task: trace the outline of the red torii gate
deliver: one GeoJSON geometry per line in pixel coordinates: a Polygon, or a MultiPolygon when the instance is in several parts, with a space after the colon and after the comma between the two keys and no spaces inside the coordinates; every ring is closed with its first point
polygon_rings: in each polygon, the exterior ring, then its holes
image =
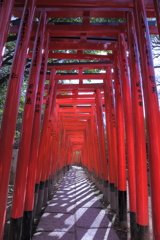
{"type": "Polygon", "coordinates": [[[85,1],[73,0],[53,2],[38,0],[4,0],[0,7],[0,67],[2,63],[3,53],[12,14],[16,17],[21,17],[20,26],[16,25],[10,27],[10,33],[18,33],[17,42],[9,82],[0,135],[0,240],[2,239],[5,220],[5,212],[14,136],[22,81],[27,57],[32,59],[24,110],[13,199],[11,216],[10,239],[30,239],[34,212],[40,213],[42,207],[46,202],[54,184],[53,180],[67,170],[69,165],[76,163],[83,165],[87,173],[104,195],[106,203],[111,203],[112,209],[118,212],[121,226],[126,226],[127,217],[126,202],[126,168],[125,147],[127,154],[130,212],[131,239],[149,239],[148,230],[148,199],[146,161],[146,143],[144,129],[143,102],[143,92],[144,96],[149,155],[151,189],[153,233],[156,240],[160,239],[160,230],[159,226],[160,220],[159,192],[160,188],[160,155],[159,108],[150,43],[149,34],[160,34],[159,14],[160,10],[158,0],[148,0],[144,6],[144,0],[104,1],[85,1]],[[100,60],[104,62],[46,66],[49,58],[69,59],[100,60]],[[97,26],[90,24],[90,17],[106,17],[111,18],[126,18],[126,23],[111,26],[102,24],[97,26]],[[59,25],[47,23],[47,18],[53,17],[58,18],[79,17],[83,18],[82,24],[76,25],[65,24],[59,25]],[[83,54],[82,50],[112,50],[112,54],[104,55],[83,54]],[[83,69],[102,69],[104,73],[96,74],[84,74],[83,69]],[[59,84],[58,80],[78,79],[80,84],[59,84]],[[148,26],[147,17],[156,17],[158,26],[148,26]],[[104,80],[99,84],[84,84],[83,79],[104,80]],[[58,74],[57,70],[77,70],[78,74],[58,74]],[[41,113],[43,101],[45,105],[45,111],[42,129],[40,132],[41,113]],[[77,50],[76,54],[55,53],[54,50],[77,50]],[[105,112],[106,124],[106,136],[104,132],[103,112],[105,112]],[[39,18],[39,24],[33,24],[34,16],[39,18]],[[45,86],[45,80],[49,79],[49,84],[45,86]],[[127,49],[129,53],[129,59],[126,54],[127,49]],[[44,91],[48,94],[44,99],[44,91]],[[66,92],[70,95],[60,95],[66,92]],[[110,70],[114,68],[114,73],[110,70]]]}

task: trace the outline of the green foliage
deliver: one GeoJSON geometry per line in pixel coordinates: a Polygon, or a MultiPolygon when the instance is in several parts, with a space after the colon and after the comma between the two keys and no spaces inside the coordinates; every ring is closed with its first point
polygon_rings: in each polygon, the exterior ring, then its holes
{"type": "Polygon", "coordinates": [[[125,19],[123,18],[118,18],[120,19],[116,18],[96,18],[92,17],[91,19],[90,17],[90,22],[93,23],[100,23],[109,22],[107,23],[114,22],[123,22],[121,23],[125,22],[125,19]]]}
{"type": "Polygon", "coordinates": [[[55,22],[67,22],[70,23],[68,22],[73,23],[81,23],[82,22],[82,18],[80,17],[76,17],[78,18],[50,18],[48,19],[48,23],[55,22]]]}

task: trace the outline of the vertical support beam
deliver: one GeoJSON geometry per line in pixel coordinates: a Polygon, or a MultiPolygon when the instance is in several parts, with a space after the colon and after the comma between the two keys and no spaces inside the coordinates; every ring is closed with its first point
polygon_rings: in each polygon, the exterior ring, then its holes
{"type": "Polygon", "coordinates": [[[84,142],[85,140],[85,155],[86,159],[85,166],[87,168],[87,172],[88,174],[89,166],[89,152],[88,139],[88,133],[86,130],[84,135],[85,135],[84,139],[85,138],[84,142]]]}
{"type": "Polygon", "coordinates": [[[97,178],[98,174],[98,163],[97,159],[98,161],[97,148],[95,138],[94,126],[94,122],[93,109],[91,113],[91,118],[89,122],[91,134],[92,145],[93,159],[93,171],[94,177],[96,176],[97,178]]]}
{"type": "Polygon", "coordinates": [[[66,139],[67,141],[66,136],[66,129],[64,125],[64,122],[63,124],[63,130],[64,128],[63,132],[64,131],[63,135],[63,139],[62,154],[62,161],[63,173],[64,175],[65,171],[66,161],[65,162],[66,158],[66,154],[65,156],[66,152],[66,139]]]}
{"type": "MultiPolygon", "coordinates": [[[[48,164],[48,170],[47,174],[48,180],[52,185],[53,180],[52,182],[53,174],[53,166],[51,165],[54,165],[52,153],[52,149],[54,145],[53,146],[54,130],[54,118],[56,111],[56,103],[57,89],[58,81],[56,81],[54,85],[53,97],[52,102],[50,114],[51,127],[50,130],[50,140],[48,154],[47,158],[48,156],[50,167],[48,164]]],[[[49,189],[49,197],[50,195],[50,194],[52,190],[51,191],[49,189]]],[[[50,188],[52,189],[52,187],[50,188]]]]}
{"type": "MultiPolygon", "coordinates": [[[[111,112],[109,101],[109,91],[107,83],[107,79],[105,79],[103,80],[104,86],[104,91],[105,103],[106,119],[107,138],[108,155],[108,159],[109,173],[110,190],[110,191],[112,190],[111,186],[113,186],[114,182],[114,172],[113,168],[112,153],[112,138],[111,131],[111,127],[110,110],[111,112]]],[[[110,200],[109,202],[111,202],[110,200]]]]}
{"type": "Polygon", "coordinates": [[[114,180],[113,185],[110,185],[111,202],[111,206],[113,210],[116,210],[117,206],[117,189],[118,185],[117,172],[117,152],[116,143],[117,145],[116,138],[116,118],[115,105],[113,93],[113,86],[112,79],[111,68],[109,67],[107,67],[107,86],[108,90],[109,106],[110,121],[111,133],[111,138],[112,154],[111,152],[112,160],[112,167],[114,180]]]}
{"type": "Polygon", "coordinates": [[[142,239],[146,240],[149,239],[149,231],[148,200],[148,186],[147,173],[146,158],[147,160],[146,153],[146,142],[145,131],[143,109],[142,93],[141,84],[140,70],[139,61],[138,47],[137,42],[135,31],[134,21],[132,12],[128,12],[126,16],[127,16],[127,31],[128,35],[129,57],[130,62],[131,82],[132,94],[133,112],[134,122],[135,144],[135,159],[136,181],[136,191],[137,213],[137,221],[138,239],[142,239]]]}
{"type": "Polygon", "coordinates": [[[27,181],[26,191],[25,202],[24,210],[23,223],[23,239],[30,239],[32,230],[32,223],[34,204],[34,192],[35,182],[37,163],[39,139],[40,132],[41,118],[43,100],[44,92],[44,85],[46,77],[47,64],[48,54],[49,39],[49,35],[48,32],[45,36],[45,40],[43,48],[44,50],[42,57],[41,67],[40,72],[39,83],[36,97],[36,101],[34,117],[33,126],[31,145],[30,151],[29,162],[27,181]]]}
{"type": "Polygon", "coordinates": [[[57,139],[58,131],[57,133],[58,122],[57,111],[57,107],[56,105],[55,111],[53,117],[53,135],[52,146],[54,146],[52,149],[52,159],[53,157],[52,162],[52,166],[53,164],[52,171],[52,176],[55,180],[56,170],[56,161],[55,157],[56,151],[58,147],[57,143],[57,139]]]}
{"type": "MultiPolygon", "coordinates": [[[[58,119],[58,123],[57,127],[58,125],[57,134],[57,148],[55,158],[57,163],[56,165],[56,169],[58,176],[57,180],[60,180],[60,147],[61,143],[62,129],[62,125],[60,117],[59,111],[57,113],[58,119]]],[[[57,110],[59,110],[59,107],[58,105],[57,110]]]]}
{"type": "Polygon", "coordinates": [[[29,40],[32,27],[33,20],[35,9],[35,0],[26,0],[26,3],[24,9],[18,36],[14,57],[10,76],[9,78],[9,82],[6,99],[4,110],[1,127],[0,138],[0,204],[0,240],[3,238],[3,232],[5,219],[6,205],[8,191],[8,187],[10,171],[14,138],[15,129],[19,103],[21,88],[23,77],[28,45],[29,40]]]}
{"type": "Polygon", "coordinates": [[[97,118],[98,126],[98,130],[100,138],[100,142],[102,158],[103,174],[103,178],[102,180],[106,181],[110,180],[108,178],[108,169],[106,155],[106,148],[105,144],[104,127],[103,123],[102,108],[102,104],[100,92],[100,89],[97,89],[96,91],[97,97],[96,102],[97,118]]]}
{"type": "Polygon", "coordinates": [[[117,150],[118,178],[118,208],[119,212],[118,213],[120,226],[126,228],[127,226],[127,201],[126,180],[126,167],[125,146],[125,140],[124,117],[123,102],[121,80],[121,74],[119,60],[117,53],[114,53],[115,56],[114,61],[114,69],[115,89],[115,96],[116,114],[117,122],[116,120],[117,138],[117,150]]]}
{"type": "Polygon", "coordinates": [[[113,150],[112,133],[112,125],[111,112],[110,95],[110,90],[111,84],[109,80],[110,79],[104,79],[104,90],[105,102],[106,116],[107,134],[108,152],[108,157],[109,173],[110,191],[110,199],[111,207],[114,211],[116,209],[115,198],[115,176],[114,161],[113,150]]]}
{"type": "Polygon", "coordinates": [[[40,19],[36,35],[34,47],[33,51],[33,55],[29,77],[28,85],[26,95],[22,124],[18,155],[16,174],[14,190],[13,198],[11,215],[10,232],[10,239],[15,239],[19,240],[21,238],[22,230],[22,226],[24,206],[27,179],[30,148],[31,139],[34,114],[36,99],[37,87],[38,89],[39,72],[42,56],[42,51],[47,17],[45,12],[41,12],[40,19]]]}
{"type": "Polygon", "coordinates": [[[11,16],[14,3],[14,0],[4,0],[2,6],[0,10],[0,37],[1,35],[0,40],[0,68],[1,70],[2,63],[5,47],[5,45],[7,37],[10,24],[11,16]]]}
{"type": "MultiPolygon", "coordinates": [[[[50,161],[50,165],[48,171],[48,173],[47,173],[49,177],[48,180],[49,178],[48,183],[48,199],[50,199],[52,192],[53,181],[52,178],[52,167],[53,163],[52,152],[52,148],[50,147],[48,155],[49,155],[50,161]]],[[[53,127],[52,125],[51,127],[51,143],[50,143],[53,147],[52,143],[53,137],[53,127]]],[[[52,124],[53,125],[53,121],[52,124]]]]}
{"type": "Polygon", "coordinates": [[[142,74],[142,79],[144,94],[144,98],[146,118],[148,139],[149,153],[150,176],[151,186],[151,191],[152,213],[153,229],[154,239],[159,240],[160,238],[160,229],[159,225],[160,221],[160,197],[159,193],[160,189],[160,136],[159,120],[159,108],[155,76],[153,64],[152,53],[150,44],[150,40],[149,31],[146,13],[144,2],[143,0],[134,0],[135,6],[135,24],[137,33],[138,43],[140,54],[140,59],[142,74]]]}
{"type": "Polygon", "coordinates": [[[55,69],[53,69],[50,76],[50,82],[47,96],[46,97],[46,101],[44,117],[43,123],[40,140],[38,153],[37,168],[36,176],[35,193],[35,204],[36,214],[40,214],[42,206],[43,201],[44,187],[45,182],[40,181],[41,179],[41,175],[43,166],[43,162],[44,158],[46,144],[47,136],[48,121],[49,121],[51,105],[52,101],[53,91],[55,83],[55,69]]]}
{"type": "Polygon", "coordinates": [[[48,124],[46,140],[45,147],[44,159],[42,160],[44,161],[42,171],[41,178],[41,182],[44,182],[44,186],[42,198],[41,204],[42,202],[41,208],[46,205],[48,198],[48,178],[47,173],[48,167],[50,160],[50,158],[48,157],[50,142],[51,135],[50,134],[51,123],[52,123],[51,119],[49,119],[48,124]]]}
{"type": "Polygon", "coordinates": [[[160,37],[160,1],[158,0],[153,0],[154,4],[154,6],[156,14],[157,25],[158,27],[159,35],[160,37]]]}
{"type": "Polygon", "coordinates": [[[124,107],[125,127],[126,129],[126,145],[127,149],[128,169],[129,190],[130,208],[130,214],[131,234],[131,238],[136,239],[137,239],[136,232],[137,232],[136,227],[136,196],[135,175],[135,166],[134,145],[134,132],[133,123],[132,102],[131,95],[130,82],[128,68],[128,60],[126,54],[126,45],[124,37],[124,34],[119,34],[118,37],[119,50],[121,67],[122,81],[123,105],[124,107]]]}
{"type": "Polygon", "coordinates": [[[41,184],[42,182],[44,183],[44,187],[43,192],[44,192],[43,196],[41,193],[42,198],[41,199],[41,209],[43,204],[45,205],[48,199],[46,199],[45,195],[45,191],[48,186],[49,175],[47,175],[48,171],[48,168],[50,164],[50,159],[48,155],[49,155],[50,146],[51,140],[51,128],[52,124],[51,115],[53,116],[53,113],[55,105],[56,100],[57,84],[58,82],[56,81],[54,85],[53,93],[52,91],[51,93],[51,97],[50,99],[51,103],[50,118],[48,120],[47,132],[45,144],[45,150],[43,160],[43,167],[41,171],[41,184]],[[52,115],[51,113],[52,111],[52,115]]]}
{"type": "Polygon", "coordinates": [[[101,156],[100,151],[100,145],[98,137],[97,122],[96,113],[94,104],[92,104],[91,107],[91,116],[93,120],[91,121],[93,121],[93,125],[95,140],[96,147],[97,157],[97,168],[98,172],[97,174],[97,178],[96,185],[97,183],[99,180],[100,179],[102,179],[103,169],[101,156]]]}
{"type": "Polygon", "coordinates": [[[50,199],[50,195],[51,196],[54,189],[54,178],[55,178],[54,174],[55,164],[52,151],[54,145],[55,148],[54,139],[55,141],[55,124],[56,126],[55,122],[56,110],[56,106],[53,114],[52,124],[51,135],[52,139],[51,140],[51,144],[52,148],[51,146],[50,150],[51,166],[50,165],[49,180],[50,184],[49,188],[49,192],[48,193],[50,199]]]}

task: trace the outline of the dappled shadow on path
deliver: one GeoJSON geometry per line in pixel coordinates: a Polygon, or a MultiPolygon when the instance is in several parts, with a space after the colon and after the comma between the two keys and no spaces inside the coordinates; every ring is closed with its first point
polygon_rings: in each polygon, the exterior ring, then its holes
{"type": "Polygon", "coordinates": [[[78,167],[72,167],[72,169],[67,173],[54,197],[50,202],[44,212],[38,225],[36,232],[31,240],[40,240],[42,239],[49,240],[53,239],[68,240],[118,240],[119,239],[116,234],[112,227],[111,223],[107,217],[104,209],[103,211],[100,201],[96,197],[91,189],[90,185],[87,180],[82,168],[78,167]]]}

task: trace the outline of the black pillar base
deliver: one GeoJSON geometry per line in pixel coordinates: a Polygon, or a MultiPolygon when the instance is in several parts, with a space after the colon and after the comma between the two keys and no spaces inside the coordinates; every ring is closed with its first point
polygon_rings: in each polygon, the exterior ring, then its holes
{"type": "Polygon", "coordinates": [[[146,226],[137,224],[137,240],[149,240],[150,238],[149,230],[149,226],[146,226]]]}
{"type": "Polygon", "coordinates": [[[52,187],[53,181],[51,175],[49,179],[48,192],[48,199],[50,200],[51,199],[52,187]]]}
{"type": "Polygon", "coordinates": [[[39,185],[40,184],[35,184],[35,188],[34,199],[34,203],[33,216],[33,222],[35,217],[36,211],[36,209],[38,197],[39,185]]]}
{"type": "Polygon", "coordinates": [[[119,210],[118,212],[120,224],[121,227],[127,227],[127,192],[125,191],[118,191],[118,210],[119,210]]]}
{"type": "Polygon", "coordinates": [[[109,188],[110,184],[108,180],[105,180],[104,183],[104,200],[108,205],[110,202],[110,186],[109,188]]]}
{"type": "Polygon", "coordinates": [[[137,240],[138,239],[137,236],[137,228],[136,217],[136,213],[134,212],[130,212],[130,226],[131,236],[131,240],[137,240]]]}
{"type": "Polygon", "coordinates": [[[49,180],[46,180],[45,183],[44,193],[43,202],[43,206],[46,206],[48,199],[48,192],[49,180]]]}
{"type": "Polygon", "coordinates": [[[103,177],[100,181],[101,191],[104,195],[104,181],[103,177]]]}
{"type": "Polygon", "coordinates": [[[19,218],[16,219],[14,218],[10,218],[10,227],[9,236],[9,240],[20,240],[22,235],[22,229],[23,221],[23,217],[19,218]]]}
{"type": "Polygon", "coordinates": [[[31,240],[32,228],[32,223],[33,211],[24,211],[23,220],[23,229],[22,236],[21,240],[31,240]]]}
{"type": "Polygon", "coordinates": [[[41,212],[42,207],[43,203],[44,194],[45,182],[40,182],[39,190],[38,195],[38,197],[36,209],[36,215],[39,215],[41,212]]]}
{"type": "Polygon", "coordinates": [[[114,212],[116,209],[116,205],[117,207],[116,202],[115,188],[114,183],[110,183],[110,198],[111,208],[114,212]]]}

